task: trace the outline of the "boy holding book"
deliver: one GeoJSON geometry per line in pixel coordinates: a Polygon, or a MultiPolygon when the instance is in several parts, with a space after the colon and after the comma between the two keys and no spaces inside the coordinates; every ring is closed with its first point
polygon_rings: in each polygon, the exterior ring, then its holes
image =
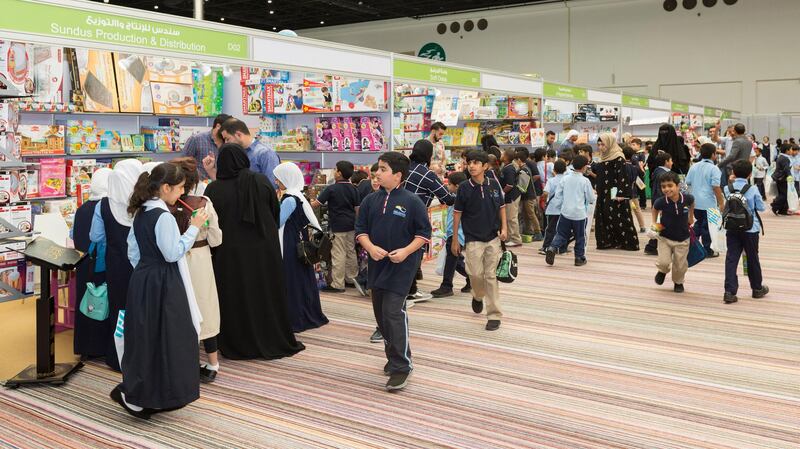
{"type": "Polygon", "coordinates": [[[677,174],[673,172],[668,172],[661,175],[659,179],[660,189],[663,195],[654,201],[652,215],[653,229],[658,235],[658,258],[656,264],[658,271],[655,277],[656,284],[662,285],[671,268],[674,287],[674,292],[681,293],[685,290],[683,284],[688,267],[688,257],[690,242],[690,234],[689,227],[693,224],[695,201],[693,194],[681,193],[679,186],[680,180],[677,174]],[[657,222],[660,215],[660,224],[657,222]]]}

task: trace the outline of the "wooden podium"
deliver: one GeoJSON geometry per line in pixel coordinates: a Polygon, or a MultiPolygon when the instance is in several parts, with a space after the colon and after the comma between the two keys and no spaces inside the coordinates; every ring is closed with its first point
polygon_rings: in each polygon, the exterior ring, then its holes
{"type": "Polygon", "coordinates": [[[45,383],[59,385],[65,383],[70,376],[83,366],[82,362],[64,363],[55,364],[55,332],[54,297],[51,291],[51,270],[72,271],[84,260],[86,254],[76,250],[63,247],[40,236],[28,244],[23,254],[34,264],[40,267],[41,285],[40,294],[36,302],[36,364],[29,366],[13,378],[6,381],[5,386],[9,388],[16,388],[20,386],[45,383]]]}

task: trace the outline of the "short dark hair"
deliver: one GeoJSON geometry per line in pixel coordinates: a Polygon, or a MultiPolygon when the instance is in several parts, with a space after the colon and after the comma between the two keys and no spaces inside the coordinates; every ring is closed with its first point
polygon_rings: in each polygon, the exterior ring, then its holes
{"type": "Polygon", "coordinates": [[[387,152],[380,155],[378,160],[382,161],[388,165],[392,171],[392,174],[401,173],[401,180],[405,180],[408,174],[410,161],[407,156],[399,152],[387,152]]]}
{"type": "Polygon", "coordinates": [[[362,170],[355,170],[350,179],[351,183],[355,185],[357,185],[362,181],[368,178],[368,176],[366,172],[362,170]]]}
{"type": "Polygon", "coordinates": [[[524,147],[516,147],[515,152],[515,158],[524,162],[524,161],[528,159],[530,155],[530,153],[528,149],[524,147]]]}
{"type": "Polygon", "coordinates": [[[378,171],[379,165],[378,163],[374,163],[371,167],[370,169],[370,173],[376,173],[378,171]]]}
{"type": "Polygon", "coordinates": [[[741,135],[745,134],[746,130],[746,129],[745,125],[741,123],[738,123],[733,126],[734,131],[739,135],[741,135]]]}
{"type": "Polygon", "coordinates": [[[546,155],[551,158],[556,157],[557,155],[556,151],[551,149],[547,150],[546,151],[546,155]]]}
{"type": "Polygon", "coordinates": [[[431,125],[431,131],[438,130],[446,130],[447,128],[447,126],[441,122],[437,122],[439,121],[435,122],[431,125]]]}
{"type": "Polygon", "coordinates": [[[575,159],[576,155],[572,150],[566,149],[562,151],[561,150],[560,158],[564,160],[565,162],[569,163],[573,161],[575,159]]]}
{"type": "Polygon", "coordinates": [[[677,173],[671,171],[661,174],[658,179],[659,185],[665,182],[671,182],[677,185],[681,184],[680,183],[680,180],[677,174],[677,173]]]}
{"type": "Polygon", "coordinates": [[[232,117],[224,121],[221,126],[220,132],[224,132],[230,135],[234,135],[236,132],[240,132],[246,135],[250,135],[250,131],[246,124],[242,121],[236,118],[232,117]]]}
{"type": "Polygon", "coordinates": [[[229,119],[234,118],[230,115],[226,114],[220,114],[215,117],[215,118],[212,125],[212,128],[222,124],[229,119]]]}
{"type": "Polygon", "coordinates": [[[343,179],[349,180],[352,176],[354,172],[354,165],[349,161],[342,160],[336,163],[336,168],[341,174],[343,179]]]}
{"type": "Polygon", "coordinates": [[[591,145],[587,144],[578,144],[573,147],[573,151],[577,154],[581,152],[586,152],[591,157],[593,153],[593,149],[591,145]]]}
{"type": "Polygon", "coordinates": [[[657,166],[663,166],[667,163],[666,162],[672,159],[672,156],[668,153],[664,152],[660,152],[656,157],[656,162],[657,166]]]}
{"type": "Polygon", "coordinates": [[[486,152],[478,150],[472,150],[467,153],[467,163],[474,161],[480,162],[484,164],[489,163],[489,154],[486,152]]]}
{"type": "Polygon", "coordinates": [[[493,155],[499,160],[501,156],[501,152],[499,147],[497,146],[492,146],[487,149],[486,153],[489,154],[493,155]]]}
{"type": "Polygon", "coordinates": [[[733,162],[732,167],[734,175],[738,178],[746,178],[750,176],[752,172],[752,165],[749,160],[738,160],[733,162]]]}
{"type": "Polygon", "coordinates": [[[564,161],[559,159],[560,160],[555,161],[553,167],[554,173],[558,174],[562,174],[566,172],[567,166],[567,165],[564,161]]]}
{"type": "Polygon", "coordinates": [[[782,143],[779,149],[780,153],[787,153],[791,148],[792,150],[792,145],[789,143],[782,143]]]}
{"type": "Polygon", "coordinates": [[[643,143],[641,139],[639,138],[632,138],[629,143],[632,144],[637,144],[641,146],[643,143]]]}
{"type": "Polygon", "coordinates": [[[622,148],[624,156],[626,160],[631,160],[635,152],[630,146],[625,146],[622,148]]]}
{"type": "Polygon", "coordinates": [[[702,159],[711,159],[716,152],[716,147],[714,144],[710,143],[704,143],[700,148],[700,152],[702,159]]]}
{"type": "Polygon", "coordinates": [[[410,156],[410,160],[420,164],[429,165],[431,162],[434,150],[433,145],[429,140],[425,139],[420,139],[415,142],[410,156]]]}
{"type": "Polygon", "coordinates": [[[458,186],[463,182],[467,180],[467,175],[462,171],[454,171],[447,176],[448,183],[458,186]]]}
{"type": "Polygon", "coordinates": [[[516,154],[516,150],[513,148],[507,148],[503,150],[503,155],[511,161],[515,160],[516,154]]]}
{"type": "Polygon", "coordinates": [[[534,160],[537,162],[543,160],[547,153],[547,150],[544,148],[538,148],[533,152],[534,160]]]}
{"type": "Polygon", "coordinates": [[[572,163],[573,167],[575,170],[579,170],[583,169],[587,164],[588,166],[588,158],[585,158],[587,157],[580,155],[576,155],[572,163]]]}
{"type": "Polygon", "coordinates": [[[546,132],[546,136],[555,135],[557,134],[553,131],[551,130],[546,132]]]}

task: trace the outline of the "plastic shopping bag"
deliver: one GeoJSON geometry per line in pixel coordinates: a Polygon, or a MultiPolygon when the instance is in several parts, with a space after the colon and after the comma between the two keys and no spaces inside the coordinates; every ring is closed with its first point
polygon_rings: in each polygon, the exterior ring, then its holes
{"type": "Polygon", "coordinates": [[[788,209],[793,212],[800,210],[800,200],[798,197],[798,193],[796,189],[792,178],[789,176],[787,194],[788,209]]]}
{"type": "Polygon", "coordinates": [[[692,229],[690,227],[690,246],[689,251],[687,257],[688,266],[692,267],[702,261],[706,258],[706,252],[701,242],[695,235],[692,229]]]}
{"type": "Polygon", "coordinates": [[[124,351],[124,330],[125,310],[120,310],[118,315],[117,322],[114,334],[114,340],[118,357],[119,365],[121,368],[124,351]]]}
{"type": "Polygon", "coordinates": [[[440,251],[437,256],[435,272],[438,276],[443,276],[444,272],[445,265],[447,253],[447,251],[450,251],[450,248],[445,245],[440,251]]]}
{"type": "Polygon", "coordinates": [[[711,236],[712,243],[711,244],[711,249],[716,252],[721,253],[725,252],[727,250],[726,235],[726,231],[722,225],[722,218],[719,209],[713,208],[707,210],[708,224],[709,232],[711,236]]]}
{"type": "Polygon", "coordinates": [[[771,177],[772,176],[766,176],[764,179],[764,185],[765,193],[768,198],[774,198],[777,194],[777,186],[771,177]],[[774,193],[772,192],[774,187],[774,193]]]}

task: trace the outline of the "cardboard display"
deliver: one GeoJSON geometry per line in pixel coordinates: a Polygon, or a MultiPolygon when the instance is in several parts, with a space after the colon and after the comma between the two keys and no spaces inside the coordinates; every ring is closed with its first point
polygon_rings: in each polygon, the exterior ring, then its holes
{"type": "Polygon", "coordinates": [[[76,48],[75,52],[77,68],[79,73],[81,90],[83,94],[83,106],[85,112],[119,112],[119,108],[113,58],[111,52],[76,48]]]}
{"type": "Polygon", "coordinates": [[[124,53],[114,53],[114,66],[116,75],[120,112],[143,113],[153,113],[153,103],[150,82],[150,74],[146,66],[146,57],[124,53]]]}

